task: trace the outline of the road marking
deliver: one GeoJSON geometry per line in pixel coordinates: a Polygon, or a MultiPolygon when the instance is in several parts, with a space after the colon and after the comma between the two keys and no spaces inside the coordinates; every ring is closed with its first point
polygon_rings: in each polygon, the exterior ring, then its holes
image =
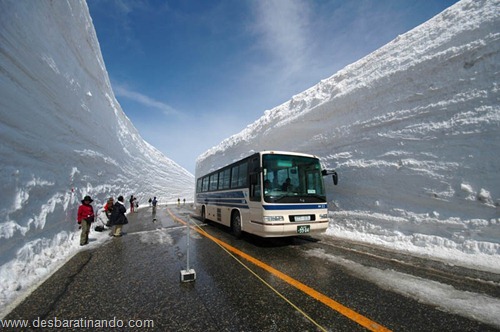
{"type": "Polygon", "coordinates": [[[201,234],[215,242],[229,251],[239,256],[270,273],[298,289],[334,310],[362,326],[371,331],[390,331],[389,329],[377,323],[347,307],[319,292],[310,287],[255,258],[209,234],[205,231],[192,226],[187,222],[173,214],[170,209],[166,209],[173,219],[183,224],[187,225],[201,234]]]}

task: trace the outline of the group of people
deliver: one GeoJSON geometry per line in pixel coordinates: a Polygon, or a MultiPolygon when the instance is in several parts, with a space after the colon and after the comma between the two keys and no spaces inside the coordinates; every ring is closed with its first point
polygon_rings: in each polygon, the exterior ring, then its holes
{"type": "Polygon", "coordinates": [[[158,202],[156,196],[153,199],[151,198],[150,197],[148,201],[149,203],[150,208],[151,206],[156,207],[156,206],[158,202]]]}
{"type": "MultiPolygon", "coordinates": [[[[125,214],[127,210],[125,205],[123,196],[119,196],[116,202],[114,201],[113,197],[110,197],[104,206],[103,209],[105,213],[107,220],[106,226],[113,228],[109,234],[111,236],[118,237],[122,236],[122,231],[123,225],[127,224],[128,220],[125,214]]],[[[78,212],[77,221],[80,226],[81,230],[80,245],[83,246],[88,244],[88,238],[92,222],[94,222],[95,217],[93,208],[91,204],[93,201],[91,197],[87,195],[81,202],[82,203],[79,207],[78,212]]],[[[130,212],[133,213],[138,206],[137,198],[132,195],[129,200],[130,206],[130,212]]],[[[153,199],[149,198],[149,203],[153,208],[153,215],[156,216],[156,207],[158,202],[156,195],[153,199]]]]}
{"type": "MultiPolygon", "coordinates": [[[[104,209],[108,221],[107,226],[114,227],[110,234],[111,236],[118,237],[122,236],[122,231],[123,225],[127,224],[128,220],[125,214],[126,213],[126,209],[123,196],[119,196],[116,203],[112,197],[108,199],[107,203],[105,204],[104,209]]],[[[80,245],[83,246],[88,244],[88,238],[92,221],[93,223],[95,218],[93,206],[90,204],[94,201],[87,194],[81,202],[82,203],[79,207],[77,215],[77,221],[81,228],[80,245]]]]}

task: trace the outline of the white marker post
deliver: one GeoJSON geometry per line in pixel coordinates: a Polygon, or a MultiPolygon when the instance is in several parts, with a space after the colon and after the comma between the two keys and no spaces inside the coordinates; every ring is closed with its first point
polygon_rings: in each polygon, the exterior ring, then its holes
{"type": "Polygon", "coordinates": [[[180,273],[180,278],[181,282],[188,282],[195,281],[196,277],[196,273],[195,273],[194,269],[190,269],[189,264],[189,245],[190,231],[190,227],[191,226],[187,225],[187,265],[186,270],[181,270],[180,273]]]}

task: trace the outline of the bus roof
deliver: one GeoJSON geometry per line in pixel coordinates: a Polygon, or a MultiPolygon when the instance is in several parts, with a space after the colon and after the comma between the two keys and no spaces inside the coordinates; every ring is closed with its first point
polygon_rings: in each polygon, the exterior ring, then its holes
{"type": "Polygon", "coordinates": [[[283,154],[288,155],[303,156],[315,158],[318,158],[319,160],[319,157],[315,155],[297,152],[283,151],[268,150],[264,150],[256,153],[265,154],[283,154]]]}

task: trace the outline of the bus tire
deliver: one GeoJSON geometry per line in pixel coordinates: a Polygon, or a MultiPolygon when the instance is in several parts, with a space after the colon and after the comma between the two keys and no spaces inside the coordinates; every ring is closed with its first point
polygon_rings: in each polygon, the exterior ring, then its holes
{"type": "Polygon", "coordinates": [[[240,238],[242,237],[242,233],[241,216],[239,212],[238,211],[234,211],[232,214],[231,221],[231,230],[234,236],[239,239],[240,238]]]}
{"type": "Polygon", "coordinates": [[[206,222],[206,213],[205,206],[202,206],[201,211],[201,220],[202,222],[206,222]]]}

